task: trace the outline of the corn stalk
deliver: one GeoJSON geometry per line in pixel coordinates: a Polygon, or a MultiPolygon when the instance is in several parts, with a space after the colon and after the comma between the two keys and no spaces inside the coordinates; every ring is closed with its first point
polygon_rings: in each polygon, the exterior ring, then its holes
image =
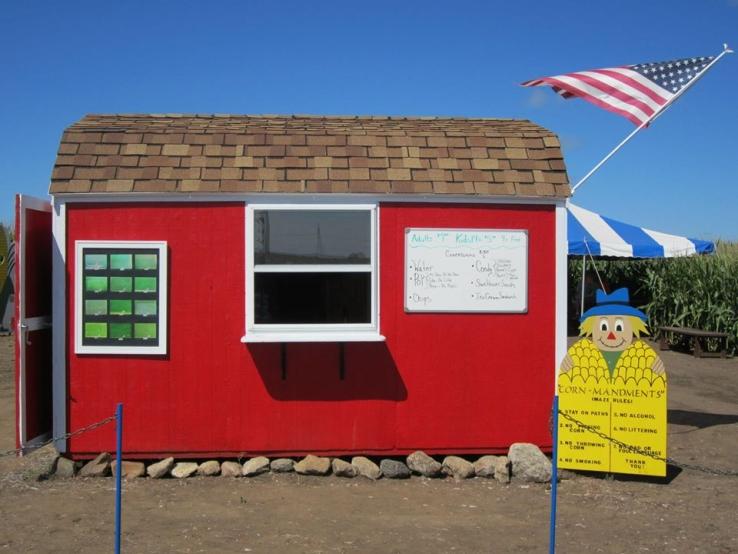
{"type": "MultiPolygon", "coordinates": [[[[716,255],[673,259],[596,261],[598,270],[610,292],[616,288],[627,286],[631,293],[631,302],[648,313],[650,328],[655,330],[664,325],[675,325],[729,333],[728,350],[733,355],[738,349],[738,243],[719,243],[716,255]]],[[[570,308],[579,301],[581,282],[581,260],[571,259],[569,265],[570,308]]],[[[579,312],[573,313],[569,315],[577,318],[579,312]]],[[[687,347],[686,343],[676,345],[687,347]]]]}

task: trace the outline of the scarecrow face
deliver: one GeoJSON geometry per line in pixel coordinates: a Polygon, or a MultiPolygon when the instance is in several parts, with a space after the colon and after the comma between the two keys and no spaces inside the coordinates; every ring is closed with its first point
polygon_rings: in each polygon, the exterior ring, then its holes
{"type": "Polygon", "coordinates": [[[593,341],[600,350],[613,352],[622,351],[630,346],[633,340],[633,331],[631,323],[628,317],[624,316],[596,316],[595,323],[592,332],[593,341]]]}

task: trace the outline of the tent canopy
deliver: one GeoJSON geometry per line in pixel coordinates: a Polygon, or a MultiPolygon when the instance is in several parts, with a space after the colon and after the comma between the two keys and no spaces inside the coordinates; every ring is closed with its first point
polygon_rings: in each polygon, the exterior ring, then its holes
{"type": "Polygon", "coordinates": [[[640,258],[673,257],[712,253],[716,249],[713,242],[663,233],[620,222],[569,203],[567,207],[568,215],[568,255],[583,255],[640,258]]]}

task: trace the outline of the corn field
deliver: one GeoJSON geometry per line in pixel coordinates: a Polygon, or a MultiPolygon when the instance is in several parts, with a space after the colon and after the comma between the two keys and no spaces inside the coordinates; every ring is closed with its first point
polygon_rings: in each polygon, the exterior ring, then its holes
{"type": "MultiPolygon", "coordinates": [[[[629,287],[631,303],[646,312],[649,317],[649,327],[655,332],[663,325],[682,326],[729,333],[728,350],[733,356],[738,350],[738,243],[717,242],[717,251],[714,255],[652,260],[595,260],[595,264],[607,291],[611,292],[620,287],[629,287]]],[[[570,258],[569,263],[570,333],[578,326],[581,295],[582,259],[570,258]]],[[[600,285],[591,261],[587,259],[585,309],[594,304],[594,292],[600,285]]],[[[674,345],[678,347],[688,347],[685,341],[674,345]]]]}

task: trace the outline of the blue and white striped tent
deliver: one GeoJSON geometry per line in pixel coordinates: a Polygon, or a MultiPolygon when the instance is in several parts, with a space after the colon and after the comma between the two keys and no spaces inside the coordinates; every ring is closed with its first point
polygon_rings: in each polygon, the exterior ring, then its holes
{"type": "Polygon", "coordinates": [[[583,255],[640,258],[653,258],[687,256],[697,254],[708,254],[714,252],[715,246],[713,242],[667,234],[623,223],[568,203],[568,255],[583,255]]]}

